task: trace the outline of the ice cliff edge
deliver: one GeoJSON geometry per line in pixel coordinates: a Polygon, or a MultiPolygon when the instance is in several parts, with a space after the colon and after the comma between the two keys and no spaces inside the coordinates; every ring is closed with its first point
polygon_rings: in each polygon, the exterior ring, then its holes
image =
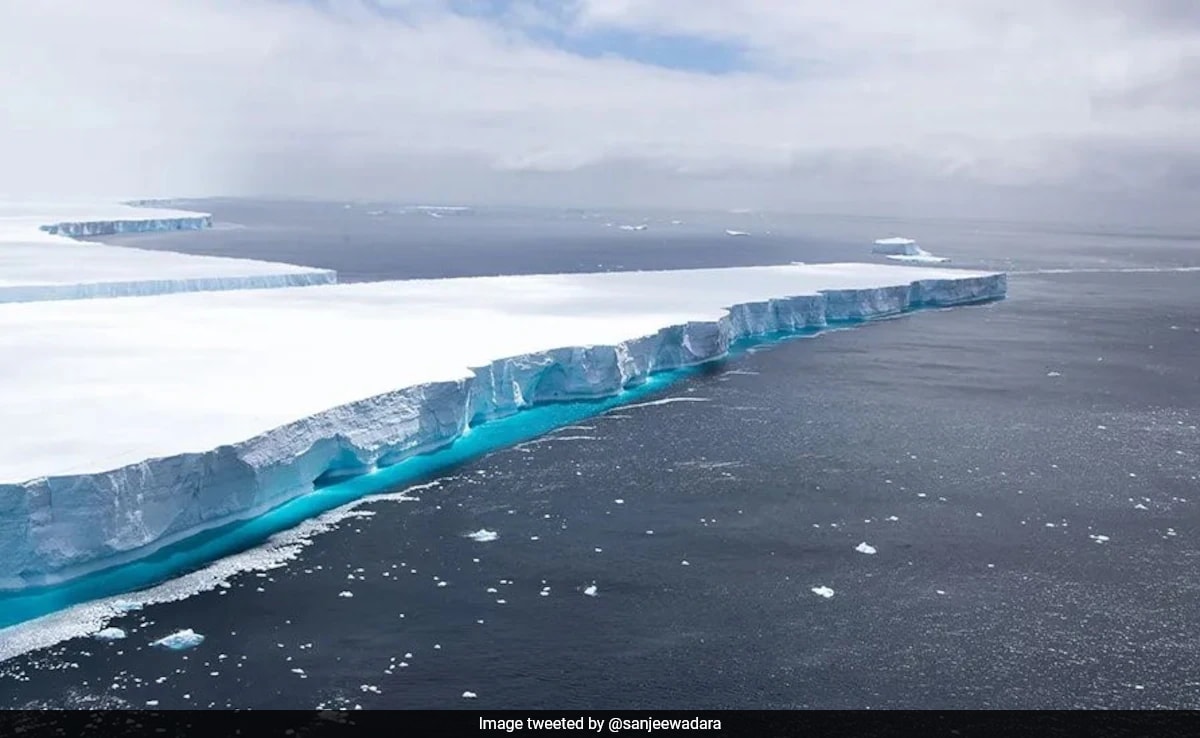
{"type": "Polygon", "coordinates": [[[212,226],[212,216],[206,213],[122,205],[54,205],[0,202],[0,303],[156,295],[165,293],[269,288],[333,284],[337,281],[336,271],[246,259],[203,256],[75,241],[79,237],[167,231],[202,230],[212,226]]]}
{"type": "MultiPolygon", "coordinates": [[[[751,294],[758,278],[759,297],[726,303],[729,307],[699,312],[715,317],[674,322],[647,330],[660,316],[682,314],[679,304],[657,305],[619,325],[632,327],[626,340],[524,352],[480,364],[456,378],[412,384],[352,401],[211,448],[149,458],[110,469],[94,469],[17,480],[0,464],[0,587],[15,589],[48,584],[146,555],[164,545],[236,519],[250,517],[313,490],[316,480],[369,471],[451,443],[474,424],[512,414],[538,403],[609,396],[642,383],[652,374],[722,357],[735,341],[810,330],[930,307],[943,307],[996,300],[1006,296],[1006,275],[865,265],[809,266],[665,273],[652,284],[691,311],[700,299],[723,299],[716,286],[741,279],[747,283],[743,293],[751,294]],[[835,279],[837,266],[871,274],[870,279],[835,279]],[[874,282],[873,286],[809,289],[810,284],[837,284],[874,282]],[[792,273],[796,275],[796,290],[778,289],[792,273]],[[698,294],[710,283],[718,296],[698,294]]],[[[614,275],[549,275],[558,279],[435,280],[431,290],[459,289],[463,295],[490,290],[519,298],[526,285],[560,285],[564,296],[605,283],[609,299],[642,292],[649,277],[614,275]]],[[[352,302],[414,286],[382,284],[321,288],[322,300],[352,302]]],[[[507,323],[490,322],[476,331],[528,333],[531,319],[522,304],[512,308],[507,323]]],[[[316,301],[311,290],[272,290],[260,300],[278,298],[276,310],[299,300],[285,293],[302,293],[306,305],[316,301]]],[[[148,407],[157,428],[189,423],[188,417],[162,417],[161,407],[148,407]]],[[[411,295],[395,303],[398,331],[406,313],[413,322],[411,295]]],[[[194,295],[151,298],[151,311],[194,295]]],[[[602,334],[580,317],[579,332],[585,341],[602,334]]],[[[309,351],[307,343],[297,346],[297,367],[309,351]]],[[[221,320],[224,311],[216,309],[206,319],[221,320]]],[[[186,388],[188,376],[172,378],[186,388]]],[[[213,293],[207,300],[235,293],[213,293]]]]}

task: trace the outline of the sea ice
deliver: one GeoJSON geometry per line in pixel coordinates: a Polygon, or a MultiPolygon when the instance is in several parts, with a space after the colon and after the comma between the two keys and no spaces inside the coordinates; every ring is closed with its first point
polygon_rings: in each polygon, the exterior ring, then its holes
{"type": "Polygon", "coordinates": [[[828,599],[833,597],[835,593],[833,589],[823,585],[811,588],[811,591],[818,596],[828,599]]]}
{"type": "Polygon", "coordinates": [[[196,633],[191,629],[183,629],[152,642],[150,645],[176,651],[187,650],[195,647],[201,644],[205,638],[203,635],[196,633]]]}
{"type": "Polygon", "coordinates": [[[126,638],[126,633],[123,629],[116,627],[108,627],[96,632],[93,636],[96,640],[109,641],[118,640],[126,638]]]}
{"type": "Polygon", "coordinates": [[[855,547],[855,551],[864,554],[872,555],[877,553],[877,549],[866,542],[862,542],[855,547]]]}
{"type": "Polygon", "coordinates": [[[498,537],[498,532],[485,529],[481,529],[467,535],[468,538],[478,542],[486,542],[495,541],[498,537]]]}

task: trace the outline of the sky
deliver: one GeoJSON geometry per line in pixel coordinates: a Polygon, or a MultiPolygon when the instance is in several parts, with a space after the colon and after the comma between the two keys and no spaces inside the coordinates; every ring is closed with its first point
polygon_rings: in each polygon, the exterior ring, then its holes
{"type": "Polygon", "coordinates": [[[1200,200],[1200,4],[1192,0],[820,0],[104,0],[13,0],[0,6],[0,199],[54,199],[246,195],[597,207],[757,208],[801,212],[1135,219],[1196,223],[1200,200]]]}

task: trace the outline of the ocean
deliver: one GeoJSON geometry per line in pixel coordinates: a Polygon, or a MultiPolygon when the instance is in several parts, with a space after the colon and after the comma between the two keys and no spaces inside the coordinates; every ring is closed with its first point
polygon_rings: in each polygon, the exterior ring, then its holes
{"type": "Polygon", "coordinates": [[[726,213],[487,210],[429,212],[390,205],[213,200],[175,204],[213,211],[218,226],[209,232],[104,237],[126,246],[269,259],[338,269],[345,281],[540,272],[678,268],[879,259],[868,252],[874,238],[909,235],[956,266],[1010,270],[1009,297],[987,305],[926,312],[754,347],[648,388],[625,405],[577,406],[540,417],[566,426],[483,455],[463,455],[374,501],[368,500],[302,541],[296,556],[275,569],[237,574],[223,587],[130,613],[114,621],[128,636],[110,643],[82,637],[0,663],[0,707],[314,708],[1194,708],[1200,705],[1200,581],[1200,273],[1179,270],[1200,266],[1200,234],[1049,224],[726,213]],[[150,641],[187,627],[206,637],[197,648],[179,652],[150,647],[150,641]]]}

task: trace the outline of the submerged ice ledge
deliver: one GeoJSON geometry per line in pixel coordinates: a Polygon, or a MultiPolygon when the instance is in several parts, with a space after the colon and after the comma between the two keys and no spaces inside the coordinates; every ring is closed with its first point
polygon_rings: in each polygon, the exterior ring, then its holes
{"type": "MultiPolygon", "coordinates": [[[[716,320],[694,320],[668,325],[650,334],[605,345],[565,347],[519,354],[480,365],[456,379],[420,383],[340,405],[212,449],[150,458],[113,468],[0,483],[0,588],[17,589],[50,584],[148,555],[160,547],[225,523],[253,516],[313,490],[322,481],[369,471],[449,444],[480,422],[509,415],[539,403],[611,396],[642,383],[653,373],[681,368],[722,357],[737,341],[806,331],[928,307],[943,307],[1001,299],[1006,294],[1006,275],[919,269],[924,278],[909,282],[898,276],[918,272],[907,268],[824,264],[826,274],[849,266],[886,273],[898,283],[874,287],[814,290],[809,294],[740,302],[727,307],[716,320]]],[[[783,267],[708,271],[707,279],[721,279],[719,272],[774,274],[820,275],[823,267],[783,267]]],[[[376,284],[353,292],[344,287],[320,289],[326,299],[347,299],[366,290],[387,288],[376,284]]],[[[577,275],[576,283],[595,276],[619,285],[620,275],[577,275]]],[[[188,419],[168,417],[160,420],[165,428],[188,419]]],[[[681,281],[687,283],[688,271],[661,278],[681,281]]],[[[529,277],[490,281],[516,285],[529,277]]],[[[310,302],[319,292],[303,290],[310,302]]],[[[0,481],[10,472],[0,465],[0,481]]]]}

